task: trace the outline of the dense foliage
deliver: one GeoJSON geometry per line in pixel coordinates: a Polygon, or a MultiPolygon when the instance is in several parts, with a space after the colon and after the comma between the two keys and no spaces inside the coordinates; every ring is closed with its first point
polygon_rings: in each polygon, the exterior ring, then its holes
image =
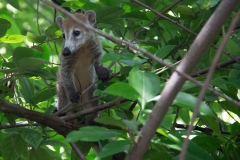
{"type": "MultiPolygon", "coordinates": [[[[0,158],[8,160],[25,159],[35,160],[40,159],[50,160],[55,159],[79,159],[76,153],[72,150],[70,143],[76,143],[87,159],[111,159],[114,154],[121,152],[128,152],[134,143],[134,138],[138,135],[141,128],[145,123],[154,106],[173,71],[166,67],[147,57],[142,53],[122,43],[116,43],[104,37],[98,36],[102,43],[104,54],[100,62],[111,69],[111,79],[106,83],[98,82],[94,95],[100,98],[100,104],[107,104],[114,101],[113,106],[99,112],[99,116],[95,120],[100,126],[86,126],[70,133],[65,137],[55,130],[40,123],[35,123],[31,118],[31,113],[26,111],[24,118],[9,111],[0,112],[1,125],[0,136],[0,143],[1,147],[0,158]],[[92,142],[100,143],[100,150],[98,154],[91,148],[92,142]]],[[[0,2],[0,62],[1,66],[0,73],[0,98],[7,101],[33,111],[51,115],[56,106],[57,97],[56,92],[56,74],[59,63],[58,55],[61,49],[62,39],[62,33],[54,20],[57,15],[62,15],[50,6],[39,0],[6,0],[0,2]]],[[[176,67],[184,57],[196,36],[219,4],[221,0],[141,0],[148,8],[129,0],[69,0],[65,1],[57,0],[58,3],[74,12],[79,9],[85,10],[94,10],[97,15],[97,22],[94,26],[102,31],[125,41],[131,42],[138,47],[151,53],[166,63],[176,67]],[[160,17],[153,13],[151,9],[164,14],[165,17],[160,17]]],[[[201,105],[198,116],[194,123],[195,128],[190,137],[191,138],[185,159],[211,160],[216,159],[238,159],[240,155],[240,110],[238,106],[210,92],[207,92],[201,105]]],[[[186,133],[201,88],[190,81],[186,81],[158,128],[143,159],[178,159],[186,133]]],[[[234,100],[239,101],[240,75],[239,55],[240,51],[240,30],[237,26],[228,41],[225,51],[219,62],[229,62],[216,70],[209,86],[215,89],[234,100]]],[[[204,82],[207,71],[199,72],[210,67],[216,52],[216,47],[209,46],[194,69],[191,75],[200,82],[204,82]]],[[[240,7],[238,4],[212,43],[219,47],[230,24],[240,7]]]]}

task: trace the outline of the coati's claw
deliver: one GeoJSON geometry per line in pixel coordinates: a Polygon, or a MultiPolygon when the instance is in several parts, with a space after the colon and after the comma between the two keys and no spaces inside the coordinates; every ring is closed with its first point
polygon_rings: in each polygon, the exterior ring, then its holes
{"type": "Polygon", "coordinates": [[[81,94],[80,92],[72,92],[70,95],[70,101],[74,103],[77,103],[79,100],[80,102],[81,94]]]}
{"type": "Polygon", "coordinates": [[[109,78],[109,70],[107,68],[100,66],[99,67],[96,71],[98,77],[102,82],[106,82],[109,78]]]}

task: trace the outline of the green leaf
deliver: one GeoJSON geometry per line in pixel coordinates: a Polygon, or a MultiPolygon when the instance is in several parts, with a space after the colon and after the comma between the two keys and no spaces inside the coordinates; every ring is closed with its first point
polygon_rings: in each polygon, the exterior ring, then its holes
{"type": "MultiPolygon", "coordinates": [[[[11,27],[11,23],[5,19],[0,18],[0,38],[4,36],[9,28],[11,27]]],[[[0,40],[1,42],[1,38],[0,40]]]]}
{"type": "Polygon", "coordinates": [[[171,51],[175,46],[176,45],[168,45],[166,46],[161,47],[163,48],[158,49],[156,53],[155,54],[156,56],[162,59],[164,59],[168,56],[171,51]]]}
{"type": "Polygon", "coordinates": [[[6,117],[9,124],[14,125],[16,124],[16,119],[19,118],[19,117],[13,114],[6,114],[5,117],[6,117]]]}
{"type": "Polygon", "coordinates": [[[139,96],[138,92],[131,86],[126,83],[122,82],[116,82],[105,89],[104,92],[112,95],[119,96],[123,97],[127,99],[134,100],[138,98],[139,96]]]}
{"type": "Polygon", "coordinates": [[[230,111],[236,114],[236,116],[237,114],[239,118],[240,116],[240,111],[239,107],[230,102],[226,101],[222,101],[218,104],[224,109],[230,111]]]}
{"type": "Polygon", "coordinates": [[[115,62],[119,61],[121,59],[121,55],[119,54],[113,54],[108,53],[104,54],[100,61],[101,64],[108,62],[108,61],[115,62]]]}
{"type": "Polygon", "coordinates": [[[138,11],[131,11],[133,12],[126,13],[121,16],[121,18],[125,18],[132,19],[130,18],[134,19],[145,20],[149,20],[149,19],[146,14],[147,13],[145,13],[138,11]]]}
{"type": "Polygon", "coordinates": [[[116,154],[117,153],[118,153],[129,150],[130,146],[130,141],[124,140],[120,140],[122,141],[117,141],[111,142],[107,144],[104,146],[99,154],[100,159],[101,158],[116,154]]]}
{"type": "Polygon", "coordinates": [[[216,120],[217,119],[210,116],[201,116],[200,118],[203,124],[209,128],[213,130],[213,131],[212,135],[217,136],[221,135],[221,131],[220,129],[219,122],[216,120]]]}
{"type": "Polygon", "coordinates": [[[0,72],[8,74],[9,73],[19,72],[19,68],[12,68],[10,69],[0,69],[0,72]]]}
{"type": "Polygon", "coordinates": [[[147,150],[145,154],[144,153],[144,157],[143,160],[160,160],[158,159],[167,160],[172,160],[172,158],[170,154],[166,151],[165,152],[163,151],[159,151],[152,149],[148,149],[150,150],[147,150]]]}
{"type": "Polygon", "coordinates": [[[137,134],[138,132],[139,125],[142,124],[138,121],[132,120],[122,120],[122,121],[128,128],[132,133],[137,134]]]}
{"type": "Polygon", "coordinates": [[[82,7],[83,9],[88,10],[97,10],[103,8],[101,6],[95,3],[91,2],[86,2],[82,7]]]}
{"type": "Polygon", "coordinates": [[[68,134],[66,138],[67,141],[70,142],[75,142],[79,140],[81,141],[85,141],[94,142],[100,140],[102,140],[118,136],[120,133],[117,132],[112,130],[109,130],[103,127],[91,126],[87,126],[89,127],[83,127],[81,128],[77,131],[73,131],[68,134]]]}
{"type": "Polygon", "coordinates": [[[187,150],[186,159],[189,160],[214,160],[207,151],[203,149],[192,141],[189,141],[188,152],[187,150]]]}
{"type": "Polygon", "coordinates": [[[18,61],[23,58],[29,57],[33,57],[34,55],[34,53],[32,49],[24,47],[17,47],[13,52],[13,60],[18,66],[18,61]]]}
{"type": "Polygon", "coordinates": [[[31,160],[44,160],[42,159],[47,160],[51,160],[53,159],[49,153],[44,149],[42,148],[37,148],[39,149],[31,148],[33,149],[29,150],[29,155],[28,159],[31,160]]]}
{"type": "Polygon", "coordinates": [[[84,0],[80,1],[69,1],[65,2],[60,6],[65,7],[70,7],[75,8],[73,7],[78,8],[80,8],[87,2],[84,0]]]}
{"type": "Polygon", "coordinates": [[[190,6],[182,5],[177,5],[177,9],[176,7],[177,12],[183,15],[194,16],[195,16],[195,14],[194,9],[189,7],[190,6]]]}
{"type": "Polygon", "coordinates": [[[36,150],[40,144],[42,140],[42,135],[40,133],[33,129],[23,128],[19,128],[19,132],[21,136],[25,141],[26,142],[30,145],[34,147],[36,150]]]}
{"type": "Polygon", "coordinates": [[[211,152],[215,152],[220,146],[222,142],[222,141],[217,138],[216,138],[212,136],[204,135],[206,136],[198,136],[194,137],[191,141],[192,141],[198,146],[202,148],[211,153],[211,152]]]}
{"type": "Polygon", "coordinates": [[[55,27],[51,25],[51,26],[48,27],[45,31],[46,36],[48,36],[50,38],[56,38],[57,37],[56,32],[57,31],[59,30],[55,29],[55,27]]]}
{"type": "Polygon", "coordinates": [[[47,88],[46,88],[40,91],[35,94],[34,94],[32,98],[33,102],[37,104],[37,103],[45,101],[49,99],[55,95],[56,95],[56,89],[57,88],[53,87],[49,89],[47,88]]]}
{"type": "Polygon", "coordinates": [[[27,33],[27,38],[29,42],[36,43],[42,43],[46,40],[46,36],[44,35],[36,35],[32,33],[28,32],[27,33]]]}
{"type": "Polygon", "coordinates": [[[198,4],[199,4],[202,9],[204,9],[208,10],[210,8],[215,7],[213,6],[217,5],[217,3],[221,0],[198,0],[197,3],[198,4]]]}
{"type": "Polygon", "coordinates": [[[231,39],[229,39],[226,46],[226,51],[230,52],[233,56],[234,55],[238,56],[239,54],[240,47],[238,43],[237,43],[231,39]]]}
{"type": "MultiPolygon", "coordinates": [[[[172,131],[168,133],[161,129],[157,129],[159,130],[157,131],[165,137],[161,137],[160,140],[161,144],[166,146],[180,151],[182,150],[183,140],[184,140],[181,136],[187,132],[185,131],[184,131],[185,133],[181,133],[180,131],[172,131]],[[179,134],[180,133],[182,134],[179,134]]],[[[187,149],[186,158],[184,159],[189,160],[213,160],[213,159],[207,151],[200,147],[192,141],[190,139],[189,144],[187,149]]],[[[180,157],[176,157],[177,159],[180,157]]]]}
{"type": "Polygon", "coordinates": [[[44,49],[40,46],[33,46],[31,47],[40,53],[43,53],[44,51],[44,49]]]}
{"type": "Polygon", "coordinates": [[[124,129],[125,127],[126,129],[126,125],[120,120],[118,120],[112,117],[98,117],[100,118],[95,118],[94,121],[99,123],[111,125],[120,127],[124,129]]]}
{"type": "MultiPolygon", "coordinates": [[[[89,142],[77,141],[76,144],[80,150],[81,150],[84,155],[88,155],[89,152],[91,148],[92,144],[92,142],[89,142]]],[[[71,152],[71,160],[78,160],[79,158],[79,157],[73,149],[71,152]]]]}
{"type": "Polygon", "coordinates": [[[148,72],[142,71],[137,68],[134,68],[130,71],[129,76],[129,84],[142,96],[138,98],[138,99],[142,106],[142,110],[143,109],[147,101],[148,101],[158,94],[160,90],[160,81],[157,75],[151,72],[148,72]]]}
{"type": "Polygon", "coordinates": [[[163,28],[165,32],[170,36],[167,37],[174,39],[177,35],[178,33],[176,32],[179,32],[179,28],[175,25],[168,21],[164,20],[160,20],[159,22],[158,20],[158,24],[162,27],[160,28],[163,28]]]}
{"type": "Polygon", "coordinates": [[[97,10],[96,9],[97,21],[99,23],[108,23],[106,22],[112,23],[110,22],[117,18],[124,12],[122,8],[120,7],[104,7],[104,8],[97,10]]]}
{"type": "Polygon", "coordinates": [[[183,121],[185,124],[189,124],[190,120],[189,109],[185,108],[180,108],[179,112],[179,116],[183,121]]]}
{"type": "Polygon", "coordinates": [[[30,69],[39,69],[45,62],[46,61],[40,58],[26,57],[27,58],[23,58],[18,61],[19,68],[20,67],[23,69],[27,68],[30,69]]]}
{"type": "Polygon", "coordinates": [[[132,60],[127,59],[125,60],[120,60],[120,62],[122,62],[132,67],[141,65],[142,64],[148,61],[146,59],[132,60]]]}
{"type": "Polygon", "coordinates": [[[64,143],[62,141],[56,140],[42,140],[41,145],[41,146],[45,145],[56,146],[60,146],[65,148],[66,149],[69,147],[64,143]]]}
{"type": "Polygon", "coordinates": [[[116,6],[116,1],[112,0],[98,0],[101,2],[105,5],[108,6],[116,6]]]}
{"type": "Polygon", "coordinates": [[[40,69],[36,70],[30,69],[25,69],[24,71],[23,69],[23,73],[28,76],[38,76],[45,77],[47,79],[56,79],[56,75],[51,72],[50,72],[46,70],[40,69]]]}
{"type": "Polygon", "coordinates": [[[27,143],[23,140],[19,134],[12,134],[14,135],[10,135],[4,139],[1,143],[1,153],[4,160],[15,160],[21,157],[18,156],[22,156],[22,155],[27,152],[27,143]]]}
{"type": "Polygon", "coordinates": [[[5,35],[4,37],[0,38],[0,42],[7,43],[19,43],[25,40],[26,38],[26,36],[20,35],[5,35]]]}
{"type": "Polygon", "coordinates": [[[30,85],[26,77],[19,77],[19,79],[18,77],[21,88],[21,93],[24,98],[26,101],[27,102],[29,103],[32,97],[33,93],[31,89],[30,85]]]}
{"type": "MultiPolygon", "coordinates": [[[[173,104],[190,109],[192,112],[194,109],[195,105],[197,101],[197,98],[193,96],[190,94],[185,93],[183,92],[179,92],[173,103],[173,104]]],[[[209,115],[215,117],[216,117],[216,116],[212,110],[206,103],[202,102],[199,110],[200,115],[209,115]]]]}
{"type": "Polygon", "coordinates": [[[240,126],[239,122],[236,122],[232,124],[231,127],[231,135],[236,136],[234,135],[240,134],[240,126]]]}
{"type": "Polygon", "coordinates": [[[8,3],[15,8],[21,11],[21,9],[19,5],[19,1],[13,0],[7,0],[7,4],[8,3]]]}

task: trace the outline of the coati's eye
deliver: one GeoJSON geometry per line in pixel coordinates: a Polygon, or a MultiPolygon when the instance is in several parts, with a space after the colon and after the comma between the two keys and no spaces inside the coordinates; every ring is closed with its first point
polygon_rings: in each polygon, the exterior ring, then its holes
{"type": "Polygon", "coordinates": [[[62,34],[63,39],[65,39],[65,34],[62,34]]]}
{"type": "Polygon", "coordinates": [[[80,35],[80,31],[76,30],[74,32],[73,30],[73,35],[76,37],[80,35]]]}

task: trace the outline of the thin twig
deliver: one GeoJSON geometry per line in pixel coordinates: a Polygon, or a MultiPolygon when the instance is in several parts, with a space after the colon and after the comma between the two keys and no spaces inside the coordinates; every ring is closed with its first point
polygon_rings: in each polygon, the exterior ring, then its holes
{"type": "Polygon", "coordinates": [[[80,111],[76,113],[71,114],[66,116],[61,117],[62,120],[68,121],[79,117],[84,116],[88,114],[89,114],[100,111],[101,110],[102,110],[113,107],[114,106],[119,103],[122,103],[128,101],[127,99],[123,99],[122,97],[119,101],[119,98],[116,98],[116,99],[110,102],[100,105],[96,107],[86,109],[82,111],[80,111]]]}
{"type": "MultiPolygon", "coordinates": [[[[139,48],[131,43],[112,36],[108,34],[104,33],[99,30],[96,29],[92,26],[88,24],[83,22],[75,17],[75,16],[58,6],[48,0],[42,0],[46,3],[51,6],[55,8],[62,13],[70,17],[77,23],[82,26],[82,27],[87,28],[92,31],[118,44],[123,44],[127,45],[135,50],[140,52],[144,54],[146,56],[154,60],[160,64],[167,66],[167,67],[176,72],[180,75],[192,82],[201,87],[203,87],[203,83],[200,82],[192,78],[192,77],[185,73],[175,68],[171,65],[166,63],[162,60],[157,57],[153,54],[149,52],[139,48]]],[[[234,104],[239,107],[240,107],[240,103],[239,103],[231,98],[226,96],[210,87],[208,87],[208,89],[211,93],[212,92],[218,96],[223,98],[228,101],[234,104]]]]}
{"type": "Polygon", "coordinates": [[[217,52],[213,60],[212,65],[210,68],[203,86],[199,95],[198,98],[196,105],[195,105],[193,114],[190,125],[187,131],[187,137],[184,141],[184,142],[180,156],[180,160],[184,160],[185,158],[185,154],[186,154],[189,141],[189,137],[194,127],[193,125],[195,120],[197,117],[200,106],[207,90],[207,88],[211,80],[216,67],[219,60],[229,39],[233,30],[238,22],[238,21],[240,18],[240,10],[234,18],[231,24],[227,33],[224,37],[222,43],[217,52]]]}
{"type": "MultiPolygon", "coordinates": [[[[147,27],[156,20],[159,16],[155,15],[146,25],[143,25],[145,26],[141,28],[134,36],[131,40],[130,42],[132,43],[138,36],[141,32],[145,30],[145,27],[147,27]]],[[[177,4],[183,0],[179,0],[173,3],[169,6],[162,10],[160,13],[163,13],[169,10],[177,4]]]]}
{"type": "MultiPolygon", "coordinates": [[[[220,69],[229,65],[236,63],[237,62],[233,59],[232,59],[225,61],[217,64],[217,65],[216,69],[220,69]]],[[[207,68],[199,70],[199,71],[192,73],[191,74],[192,77],[196,77],[207,73],[209,71],[210,67],[207,67],[207,68]]],[[[238,56],[236,57],[234,58],[240,61],[240,56],[238,56]]]]}
{"type": "Polygon", "coordinates": [[[78,147],[76,144],[77,143],[70,143],[70,144],[72,148],[81,160],[87,160],[83,153],[82,152],[78,147]]]}

